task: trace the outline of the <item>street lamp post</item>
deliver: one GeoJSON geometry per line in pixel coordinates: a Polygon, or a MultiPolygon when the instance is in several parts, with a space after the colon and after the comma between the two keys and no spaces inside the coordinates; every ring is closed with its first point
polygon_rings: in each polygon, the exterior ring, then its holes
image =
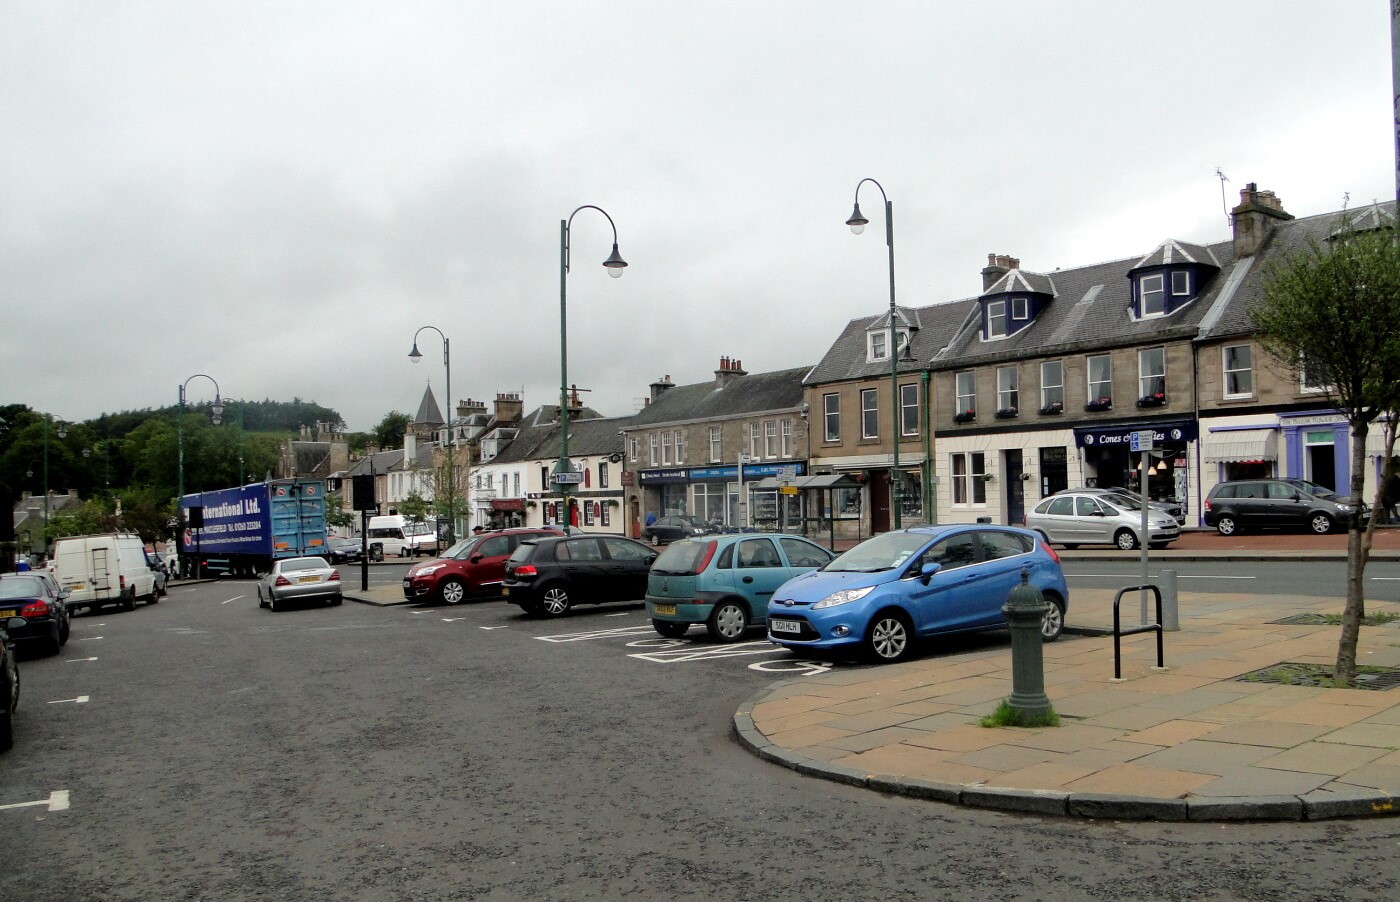
{"type": "MultiPolygon", "coordinates": [[[[48,533],[51,509],[50,503],[49,480],[49,433],[53,419],[51,414],[45,414],[44,424],[43,461],[44,523],[44,533],[43,537],[45,553],[47,555],[49,537],[48,533]]],[[[56,432],[60,441],[68,435],[66,423],[60,419],[56,432]]]]}
{"type": "Polygon", "coordinates": [[[436,331],[442,339],[444,363],[446,374],[445,390],[447,395],[446,427],[448,434],[447,459],[447,471],[448,545],[454,544],[456,521],[454,462],[455,440],[455,429],[453,425],[453,414],[455,410],[455,402],[451,391],[450,374],[450,342],[446,335],[437,326],[426,325],[419,328],[414,334],[412,350],[408,356],[412,363],[418,363],[423,358],[417,347],[417,337],[424,330],[436,331]]]}
{"type": "Polygon", "coordinates": [[[186,407],[186,393],[188,384],[196,378],[205,378],[212,382],[216,390],[216,395],[211,408],[211,423],[218,426],[221,422],[221,415],[224,409],[220,398],[221,392],[217,381],[207,374],[199,373],[188,378],[179,388],[179,414],[177,420],[177,434],[178,456],[177,464],[178,476],[178,486],[177,507],[180,507],[181,524],[183,525],[183,510],[180,506],[184,495],[184,457],[183,434],[183,417],[186,407]]]}
{"type": "Polygon", "coordinates": [[[585,209],[594,209],[603,215],[612,227],[613,237],[611,254],[602,264],[612,278],[620,278],[628,264],[619,254],[616,227],[609,214],[601,208],[593,205],[582,205],[575,209],[566,220],[561,220],[560,273],[561,392],[560,397],[561,449],[554,473],[554,481],[561,495],[566,531],[571,522],[570,494],[572,487],[573,470],[568,449],[569,419],[569,396],[567,370],[567,277],[570,267],[570,231],[572,220],[577,213],[585,209]]]}
{"type": "Polygon", "coordinates": [[[893,453],[890,476],[895,528],[902,528],[902,496],[903,478],[899,460],[899,444],[901,436],[898,366],[899,357],[895,284],[894,250],[892,226],[892,205],[879,181],[866,177],[857,184],[853,213],[846,223],[856,235],[861,234],[869,221],[861,213],[858,202],[860,189],[866,181],[875,184],[885,202],[886,240],[888,251],[889,287],[889,345],[888,350],[891,361],[891,376],[893,425],[892,442],[893,453]]]}

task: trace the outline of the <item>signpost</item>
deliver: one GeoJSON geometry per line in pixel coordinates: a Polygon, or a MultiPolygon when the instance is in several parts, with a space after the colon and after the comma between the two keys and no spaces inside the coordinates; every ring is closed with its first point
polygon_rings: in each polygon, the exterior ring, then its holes
{"type": "MultiPolygon", "coordinates": [[[[1142,575],[1142,584],[1147,584],[1149,580],[1148,570],[1149,518],[1149,498],[1148,483],[1151,452],[1155,445],[1155,430],[1149,428],[1131,433],[1130,452],[1140,452],[1139,483],[1138,487],[1141,500],[1140,556],[1142,575]]],[[[1146,590],[1140,590],[1140,624],[1145,625],[1149,623],[1149,611],[1148,594],[1146,590]]]]}

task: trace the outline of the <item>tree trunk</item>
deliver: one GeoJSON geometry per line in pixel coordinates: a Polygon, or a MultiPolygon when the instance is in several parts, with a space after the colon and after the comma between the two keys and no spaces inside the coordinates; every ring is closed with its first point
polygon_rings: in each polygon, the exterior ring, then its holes
{"type": "Polygon", "coordinates": [[[1354,688],[1356,673],[1356,657],[1361,621],[1364,616],[1364,571],[1371,544],[1371,529],[1362,530],[1361,509],[1365,472],[1365,448],[1369,424],[1366,420],[1360,420],[1352,426],[1350,489],[1353,505],[1348,521],[1347,592],[1334,675],[1335,686],[1354,688]]]}

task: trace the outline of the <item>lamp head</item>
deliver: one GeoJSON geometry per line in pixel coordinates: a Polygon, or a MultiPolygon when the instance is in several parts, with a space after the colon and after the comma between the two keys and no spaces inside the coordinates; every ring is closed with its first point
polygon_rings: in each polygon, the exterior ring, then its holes
{"type": "Polygon", "coordinates": [[[614,278],[620,278],[628,264],[620,255],[617,243],[615,241],[612,246],[612,251],[608,259],[604,261],[603,265],[607,268],[609,275],[614,278]]]}
{"type": "Polygon", "coordinates": [[[57,428],[56,432],[59,438],[62,439],[66,438],[68,431],[65,423],[60,422],[59,426],[57,428]]]}
{"type": "Polygon", "coordinates": [[[217,418],[222,414],[224,407],[220,399],[217,394],[211,407],[211,411],[216,420],[217,425],[217,418]]]}
{"type": "Polygon", "coordinates": [[[84,448],[81,453],[84,458],[90,458],[92,454],[92,448],[84,448]]]}
{"type": "Polygon", "coordinates": [[[408,356],[411,362],[415,364],[420,362],[423,356],[417,347],[415,339],[411,352],[408,356]]]}
{"type": "Polygon", "coordinates": [[[860,235],[863,231],[869,220],[863,216],[860,210],[858,202],[856,202],[851,216],[846,222],[853,234],[860,235]]]}

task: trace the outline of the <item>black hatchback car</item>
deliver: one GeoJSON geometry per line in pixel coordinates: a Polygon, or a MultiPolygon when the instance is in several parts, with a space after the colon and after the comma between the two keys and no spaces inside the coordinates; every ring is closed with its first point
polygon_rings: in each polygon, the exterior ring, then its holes
{"type": "Polygon", "coordinates": [[[642,530],[642,538],[653,545],[667,544],[671,542],[700,535],[711,534],[718,532],[715,527],[698,517],[687,515],[670,515],[659,518],[642,530]]]}
{"type": "Polygon", "coordinates": [[[56,655],[69,638],[70,620],[64,598],[67,594],[52,577],[45,573],[31,572],[7,574],[0,578],[0,624],[12,618],[22,618],[24,622],[8,630],[10,636],[19,648],[38,647],[47,655],[56,655]]]}
{"type": "MultiPolygon", "coordinates": [[[[1255,479],[1220,483],[1213,488],[1204,502],[1203,511],[1205,523],[1227,537],[1247,528],[1279,527],[1304,528],[1316,534],[1326,534],[1344,525],[1353,508],[1351,499],[1338,496],[1330,490],[1302,480],[1288,479],[1255,479]]],[[[1362,504],[1362,514],[1366,513],[1367,507],[1362,504]]]]}
{"type": "Polygon", "coordinates": [[[635,600],[641,602],[646,594],[648,572],[658,553],[640,542],[614,535],[576,535],[524,540],[506,562],[502,592],[506,601],[518,605],[527,613],[552,617],[563,615],[575,605],[635,600]]]}

